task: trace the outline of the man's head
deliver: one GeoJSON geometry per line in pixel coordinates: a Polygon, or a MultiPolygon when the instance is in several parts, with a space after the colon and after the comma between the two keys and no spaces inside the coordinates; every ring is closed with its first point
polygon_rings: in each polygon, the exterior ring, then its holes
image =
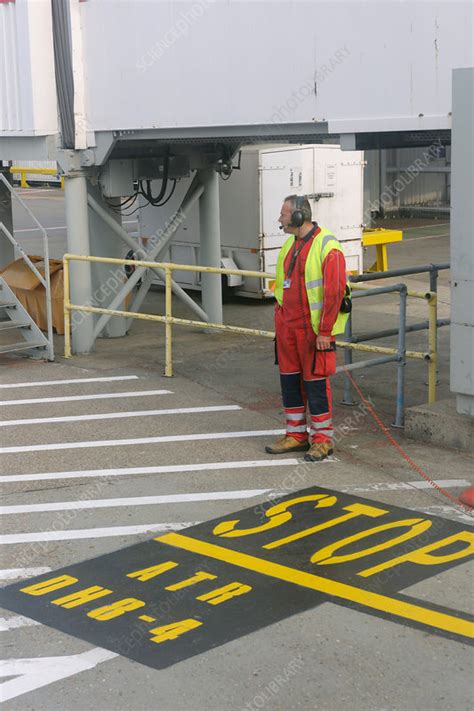
{"type": "Polygon", "coordinates": [[[311,207],[307,198],[303,196],[289,195],[284,200],[281,210],[279,221],[285,233],[299,235],[300,231],[305,232],[311,227],[312,214],[311,207]],[[292,216],[295,210],[301,211],[303,219],[303,222],[301,226],[292,224],[292,216]]]}

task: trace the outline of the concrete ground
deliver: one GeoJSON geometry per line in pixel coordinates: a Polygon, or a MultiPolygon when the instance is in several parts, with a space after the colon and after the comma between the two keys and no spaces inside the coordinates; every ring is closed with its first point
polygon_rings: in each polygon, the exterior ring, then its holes
{"type": "MultiPolygon", "coordinates": [[[[296,487],[287,484],[294,465],[273,465],[263,446],[278,435],[257,433],[281,430],[283,422],[272,342],[176,327],[174,350],[175,378],[165,379],[163,327],[136,321],[128,338],[98,340],[96,353],[66,361],[61,356],[62,338],[56,338],[58,358],[51,364],[5,355],[0,362],[3,403],[1,441],[9,451],[2,453],[3,507],[76,501],[67,522],[61,522],[58,512],[3,510],[2,584],[39,574],[39,569],[55,569],[151,538],[162,523],[173,528],[226,515],[267,500],[271,492],[320,486],[455,521],[468,527],[473,518],[420,478],[363,409],[341,407],[342,377],[336,375],[333,384],[338,444],[332,460],[305,468],[304,481],[296,487]],[[143,416],[64,422],[24,423],[20,420],[141,411],[143,416]],[[176,465],[179,471],[103,476],[104,470],[176,465]],[[186,494],[188,501],[130,505],[130,497],[186,494]],[[182,439],[124,446],[123,440],[172,435],[182,439]],[[117,499],[113,508],[80,509],[80,501],[117,499]],[[159,415],[151,409],[241,408],[159,415]],[[88,399],[84,396],[148,391],[148,395],[88,399]],[[52,380],[64,381],[57,385],[16,386],[52,380]],[[85,379],[131,377],[135,378],[85,383],[85,379]],[[63,396],[67,401],[41,403],[39,399],[63,396]],[[198,464],[221,463],[218,469],[197,469],[198,464]],[[56,444],[83,444],[60,450],[56,444]],[[43,540],[55,529],[57,540],[43,540]],[[195,494],[207,494],[202,501],[192,500],[195,494]],[[149,393],[169,389],[169,394],[149,393]],[[227,492],[218,500],[215,492],[227,492]]],[[[3,611],[3,648],[6,708],[14,710],[141,709],[151,707],[166,711],[240,709],[406,710],[469,709],[472,704],[472,656],[467,645],[328,602],[159,672],[121,657],[110,658],[79,639],[3,611]],[[59,657],[68,658],[69,675],[58,673],[59,657]],[[38,659],[51,658],[41,666],[38,659]]],[[[454,499],[472,477],[472,462],[468,454],[411,441],[394,429],[392,434],[411,458],[454,499]]],[[[464,613],[472,612],[472,568],[464,563],[404,589],[402,593],[464,613]]],[[[389,250],[390,267],[449,260],[449,225],[409,223],[404,243],[389,250]]],[[[357,382],[383,422],[391,424],[395,405],[395,368],[392,364],[357,372],[357,382]]],[[[396,326],[396,299],[386,296],[358,300],[353,332],[396,326]]],[[[225,322],[271,329],[273,305],[236,298],[225,305],[225,322]]],[[[55,225],[55,256],[60,256],[64,243],[61,194],[29,193],[46,225],[55,225]]],[[[407,406],[427,402],[426,367],[415,360],[407,364],[407,406]]],[[[439,333],[439,397],[449,397],[449,328],[439,333]]],[[[449,272],[441,273],[439,285],[440,316],[449,315],[449,272]]],[[[157,290],[150,293],[143,310],[163,314],[163,293],[157,290]]],[[[409,334],[408,348],[424,351],[427,333],[409,334]]],[[[426,304],[410,302],[409,320],[424,319],[426,304]]],[[[36,233],[18,232],[17,237],[34,254],[36,233]]],[[[421,275],[404,280],[412,289],[426,289],[427,277],[421,275]]],[[[178,303],[175,315],[191,317],[178,303]]],[[[393,345],[394,338],[376,343],[393,345]]]]}

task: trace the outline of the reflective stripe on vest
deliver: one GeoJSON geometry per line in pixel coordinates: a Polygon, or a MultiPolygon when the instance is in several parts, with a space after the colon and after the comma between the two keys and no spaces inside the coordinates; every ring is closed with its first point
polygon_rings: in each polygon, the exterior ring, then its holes
{"type": "MultiPolygon", "coordinates": [[[[313,240],[307,257],[305,269],[305,284],[310,311],[312,330],[317,334],[319,330],[320,319],[323,306],[323,287],[322,264],[328,253],[333,250],[343,251],[339,242],[330,231],[324,228],[320,228],[320,232],[313,240]]],[[[276,274],[275,297],[280,306],[283,304],[283,282],[285,277],[284,270],[285,259],[294,244],[294,236],[290,236],[281,249],[277,261],[276,274]]],[[[349,314],[340,312],[332,330],[332,336],[344,332],[349,314]]]]}

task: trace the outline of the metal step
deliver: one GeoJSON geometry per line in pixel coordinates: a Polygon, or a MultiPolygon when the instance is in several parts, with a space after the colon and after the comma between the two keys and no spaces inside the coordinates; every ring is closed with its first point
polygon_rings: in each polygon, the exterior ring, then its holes
{"type": "Polygon", "coordinates": [[[31,329],[31,325],[25,325],[24,323],[17,321],[10,320],[6,320],[4,321],[0,321],[0,332],[12,329],[23,328],[31,329]]]}
{"type": "Polygon", "coordinates": [[[17,298],[12,290],[0,274],[0,284],[3,301],[0,297],[0,312],[3,306],[4,312],[0,321],[0,332],[7,332],[8,328],[13,329],[8,332],[14,334],[16,329],[18,335],[13,338],[23,338],[22,342],[18,343],[5,344],[0,349],[0,354],[21,351],[32,358],[54,360],[54,353],[53,344],[49,342],[47,338],[39,328],[28,312],[17,298]],[[8,326],[8,321],[13,322],[12,325],[8,326]]]}
{"type": "Polygon", "coordinates": [[[9,352],[29,350],[33,348],[46,348],[45,343],[37,342],[32,342],[28,343],[24,341],[23,342],[10,344],[4,346],[0,346],[0,354],[4,354],[9,352]]]}

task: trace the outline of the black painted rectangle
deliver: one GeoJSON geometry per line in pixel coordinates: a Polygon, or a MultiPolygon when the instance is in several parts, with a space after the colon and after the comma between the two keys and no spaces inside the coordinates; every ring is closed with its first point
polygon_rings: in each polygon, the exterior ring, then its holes
{"type": "MultiPolygon", "coordinates": [[[[1,591],[1,604],[6,608],[155,668],[164,668],[329,600],[377,616],[418,627],[423,625],[290,582],[244,567],[231,558],[224,562],[204,553],[194,553],[154,539],[8,586],[1,591]],[[106,595],[69,609],[53,603],[66,595],[99,585],[109,591],[106,595]],[[31,595],[25,588],[63,575],[76,579],[66,586],[40,595],[31,595]],[[215,604],[198,598],[230,584],[248,586],[243,593],[215,604]],[[132,599],[144,604],[109,619],[95,619],[87,614],[106,606],[110,615],[116,614],[115,602],[132,599]],[[177,637],[158,643],[151,638],[159,636],[156,630],[177,623],[186,625],[190,619],[192,626],[177,637]],[[169,562],[176,564],[147,580],[141,580],[128,574],[169,562]],[[180,583],[185,586],[175,591],[166,588],[180,583]],[[198,573],[202,579],[192,580],[198,573]]],[[[401,596],[398,591],[467,560],[467,556],[434,565],[404,562],[373,576],[361,577],[359,572],[453,536],[462,538],[439,551],[444,554],[465,550],[474,544],[473,528],[463,524],[319,487],[312,487],[181,531],[186,537],[219,546],[220,550],[238,552],[291,569],[420,605],[466,619],[466,615],[401,596]],[[316,526],[324,528],[272,550],[263,546],[316,526]],[[328,564],[310,562],[313,555],[329,547],[329,558],[340,556],[352,559],[328,564]],[[421,525],[425,529],[407,540],[394,542],[395,538],[421,525]],[[223,533],[244,531],[246,535],[227,537],[223,533]]],[[[429,631],[457,639],[458,635],[428,627],[429,631]]]]}

